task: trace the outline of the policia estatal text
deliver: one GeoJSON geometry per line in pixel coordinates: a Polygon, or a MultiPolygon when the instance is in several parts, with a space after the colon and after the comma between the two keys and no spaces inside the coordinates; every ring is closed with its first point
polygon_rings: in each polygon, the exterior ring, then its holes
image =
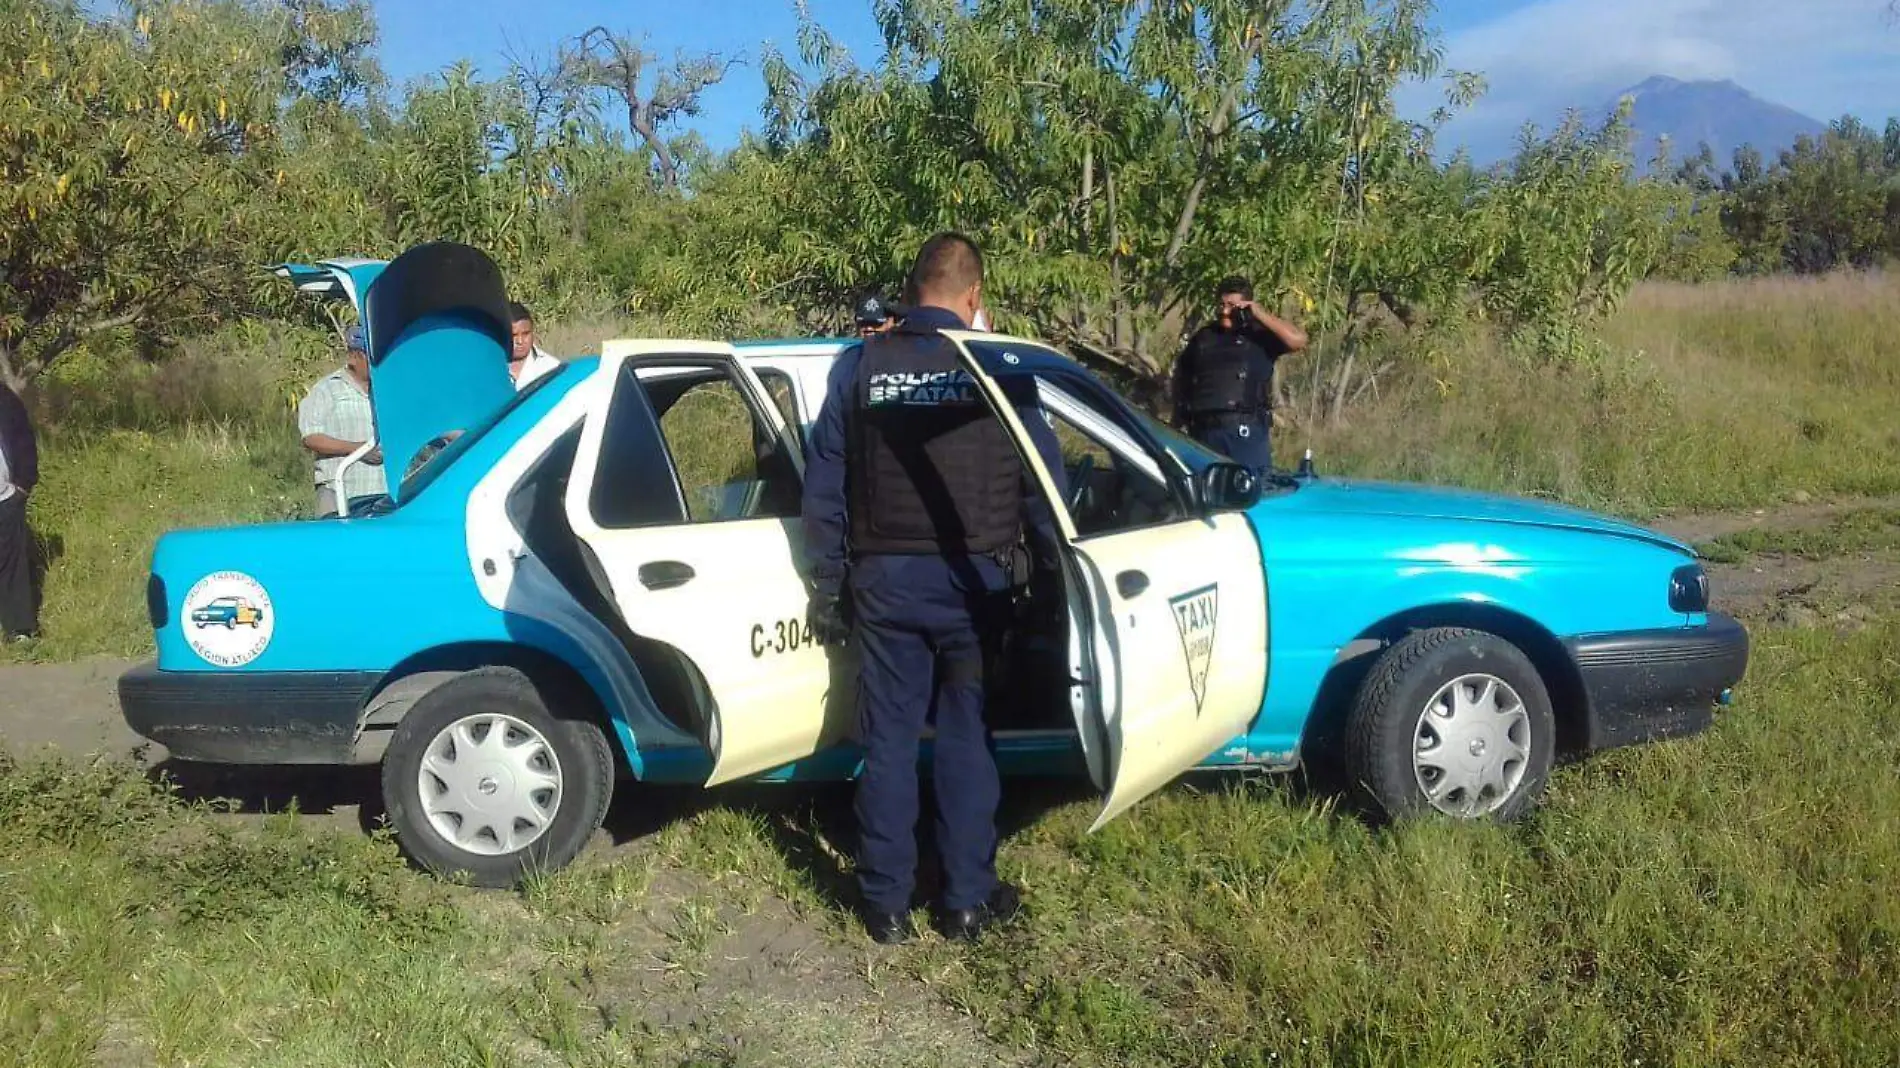
{"type": "MultiPolygon", "coordinates": [[[[936,834],[944,877],[937,924],[948,937],[968,937],[1019,912],[1020,894],[996,879],[994,818],[1001,790],[984,709],[984,669],[1007,622],[1020,554],[1051,560],[1055,541],[1050,515],[1005,429],[939,329],[967,329],[982,307],[982,261],[973,242],[947,233],[926,241],[912,268],[904,320],[840,355],[810,440],[803,514],[812,587],[811,627],[827,643],[849,635],[861,655],[857,732],[865,757],[857,792],[859,915],[875,940],[888,943],[907,939],[917,856],[919,741],[933,709],[936,834]]],[[[1060,484],[1060,452],[1040,412],[1011,401],[1060,484]]]]}
{"type": "Polygon", "coordinates": [[[1265,474],[1271,468],[1270,426],[1275,364],[1281,356],[1304,350],[1308,340],[1303,330],[1267,312],[1254,302],[1251,283],[1243,277],[1230,277],[1217,286],[1218,318],[1193,334],[1175,364],[1173,379],[1174,424],[1199,442],[1241,464],[1265,474]]]}

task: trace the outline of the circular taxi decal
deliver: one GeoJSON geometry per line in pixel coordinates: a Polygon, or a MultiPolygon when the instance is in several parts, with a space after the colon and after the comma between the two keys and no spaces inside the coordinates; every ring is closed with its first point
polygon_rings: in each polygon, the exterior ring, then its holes
{"type": "Polygon", "coordinates": [[[274,628],[274,612],[268,595],[256,580],[241,572],[223,571],[205,576],[192,587],[185,597],[184,633],[190,647],[206,662],[223,667],[240,667],[256,659],[269,644],[274,628]]]}

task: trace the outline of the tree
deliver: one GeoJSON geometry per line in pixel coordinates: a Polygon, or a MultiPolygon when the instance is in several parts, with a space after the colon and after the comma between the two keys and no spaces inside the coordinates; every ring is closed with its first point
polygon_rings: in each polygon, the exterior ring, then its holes
{"type": "Polygon", "coordinates": [[[1839,267],[1869,267],[1878,260],[1885,235],[1887,196],[1883,143],[1863,124],[1849,116],[1835,123],[1820,139],[1803,138],[1782,156],[1776,170],[1777,191],[1790,227],[1783,258],[1790,269],[1803,273],[1819,273],[1839,267]]]}
{"type": "Polygon", "coordinates": [[[616,97],[625,110],[627,123],[651,155],[657,180],[663,188],[676,189],[683,183],[679,146],[666,135],[669,128],[683,118],[698,116],[704,91],[722,80],[735,62],[712,54],[678,58],[671,66],[660,67],[658,57],[627,36],[597,25],[580,35],[563,54],[564,77],[573,85],[606,91],[616,97]]]}
{"type": "MultiPolygon", "coordinates": [[[[896,284],[909,251],[931,230],[953,226],[976,232],[990,257],[993,295],[1003,320],[1051,336],[1151,398],[1159,392],[1191,303],[1198,307],[1221,274],[1249,271],[1269,299],[1314,300],[1334,264],[1352,262],[1340,215],[1382,171],[1412,157],[1417,131],[1393,115],[1392,92],[1400,79],[1435,71],[1422,2],[1322,4],[1105,0],[951,3],[940,0],[884,0],[876,6],[886,50],[876,67],[862,70],[809,21],[801,30],[799,61],[768,53],[768,139],[755,166],[781,168],[779,230],[755,235],[778,273],[811,303],[838,301],[868,280],[896,284]]],[[[1337,317],[1346,298],[1338,293],[1318,314],[1337,317]]]]}
{"type": "Polygon", "coordinates": [[[252,253],[271,244],[282,159],[275,137],[280,103],[290,91],[311,85],[344,84],[363,19],[341,17],[351,9],[306,2],[288,6],[230,0],[173,0],[142,6],[134,16],[94,21],[68,0],[21,0],[0,23],[0,67],[16,78],[0,100],[0,378],[22,388],[76,345],[103,332],[132,330],[148,341],[174,329],[218,318],[244,306],[259,264],[252,253]]]}
{"type": "Polygon", "coordinates": [[[1687,200],[1671,197],[1671,187],[1652,180],[1635,180],[1628,150],[1628,100],[1598,128],[1587,128],[1574,113],[1546,139],[1525,131],[1516,156],[1496,175],[1482,200],[1481,211],[1498,222],[1496,254],[1485,264],[1481,279],[1484,305],[1546,354],[1567,355],[1580,351],[1582,325],[1613,308],[1621,295],[1650,272],[1667,252],[1675,230],[1668,221],[1687,207],[1687,200]]]}
{"type": "Polygon", "coordinates": [[[1735,152],[1732,169],[1720,177],[1722,223],[1737,249],[1736,270],[1755,274],[1787,270],[1810,274],[1844,267],[1865,268],[1900,255],[1900,121],[1891,121],[1880,134],[1851,116],[1836,121],[1820,138],[1803,138],[1768,165],[1759,150],[1747,145],[1735,152]]]}

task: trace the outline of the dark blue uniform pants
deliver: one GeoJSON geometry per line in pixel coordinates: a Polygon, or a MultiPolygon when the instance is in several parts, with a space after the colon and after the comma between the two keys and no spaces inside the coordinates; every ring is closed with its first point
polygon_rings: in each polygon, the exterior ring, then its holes
{"type": "Polygon", "coordinates": [[[34,544],[27,520],[27,496],[23,493],[16,492],[5,501],[0,501],[0,638],[38,634],[38,604],[35,592],[34,544]]]}
{"type": "Polygon", "coordinates": [[[1226,418],[1192,422],[1189,426],[1190,436],[1205,446],[1229,457],[1234,461],[1264,473],[1271,469],[1270,416],[1263,414],[1245,419],[1226,418]]]}
{"type": "Polygon", "coordinates": [[[862,656],[857,723],[865,760],[854,803],[860,834],[858,865],[860,888],[866,904],[885,913],[909,910],[918,854],[915,833],[919,811],[918,746],[928,717],[935,712],[934,783],[937,806],[936,831],[944,878],[943,906],[952,909],[972,908],[986,901],[995,888],[995,814],[1001,790],[984,709],[984,663],[989,643],[1000,635],[1008,581],[1001,567],[987,558],[948,560],[939,556],[873,555],[855,560],[850,572],[856,635],[862,656]]]}

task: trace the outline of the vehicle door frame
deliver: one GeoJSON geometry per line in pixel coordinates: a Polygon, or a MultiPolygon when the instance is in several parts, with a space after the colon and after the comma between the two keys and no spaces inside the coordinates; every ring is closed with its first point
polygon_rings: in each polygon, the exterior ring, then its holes
{"type": "MultiPolygon", "coordinates": [[[[569,488],[569,513],[577,536],[590,552],[589,538],[604,534],[623,535],[621,529],[603,526],[593,514],[592,491],[600,476],[605,427],[625,373],[638,380],[651,378],[642,371],[699,368],[717,371],[742,392],[750,419],[776,435],[778,447],[790,461],[790,473],[802,493],[805,477],[804,458],[777,403],[754,370],[730,344],[719,342],[643,339],[608,342],[601,357],[599,393],[589,406],[569,488]],[[586,523],[574,522],[577,509],[585,514],[586,523]]],[[[818,716],[783,722],[814,726],[815,747],[778,752],[767,750],[772,762],[755,766],[757,752],[727,745],[740,735],[728,729],[727,718],[739,715],[737,709],[722,709],[713,690],[719,666],[679,646],[678,634],[644,633],[640,622],[622,618],[631,632],[670,647],[691,665],[706,713],[702,741],[713,758],[708,785],[752,777],[815,755],[836,745],[839,725],[828,711],[832,698],[827,694],[817,707],[818,716]],[[734,759],[743,770],[732,770],[731,754],[743,754],[734,759]]],[[[677,461],[648,396],[641,400],[657,443],[666,451],[664,462],[682,507],[681,520],[640,527],[664,538],[719,524],[693,520],[677,461]]],[[[607,596],[623,614],[640,594],[614,588],[612,568],[603,560],[599,568],[607,596]]],[[[796,527],[796,517],[750,517],[730,522],[769,521],[796,527]]],[[[803,590],[803,562],[793,552],[791,562],[803,590]]],[[[810,663],[799,677],[809,683],[810,663]]],[[[756,719],[757,712],[748,705],[745,715],[756,719]]],[[[825,663],[832,663],[835,654],[826,654],[825,663]]],[[[648,587],[656,593],[665,587],[648,587]]]]}

